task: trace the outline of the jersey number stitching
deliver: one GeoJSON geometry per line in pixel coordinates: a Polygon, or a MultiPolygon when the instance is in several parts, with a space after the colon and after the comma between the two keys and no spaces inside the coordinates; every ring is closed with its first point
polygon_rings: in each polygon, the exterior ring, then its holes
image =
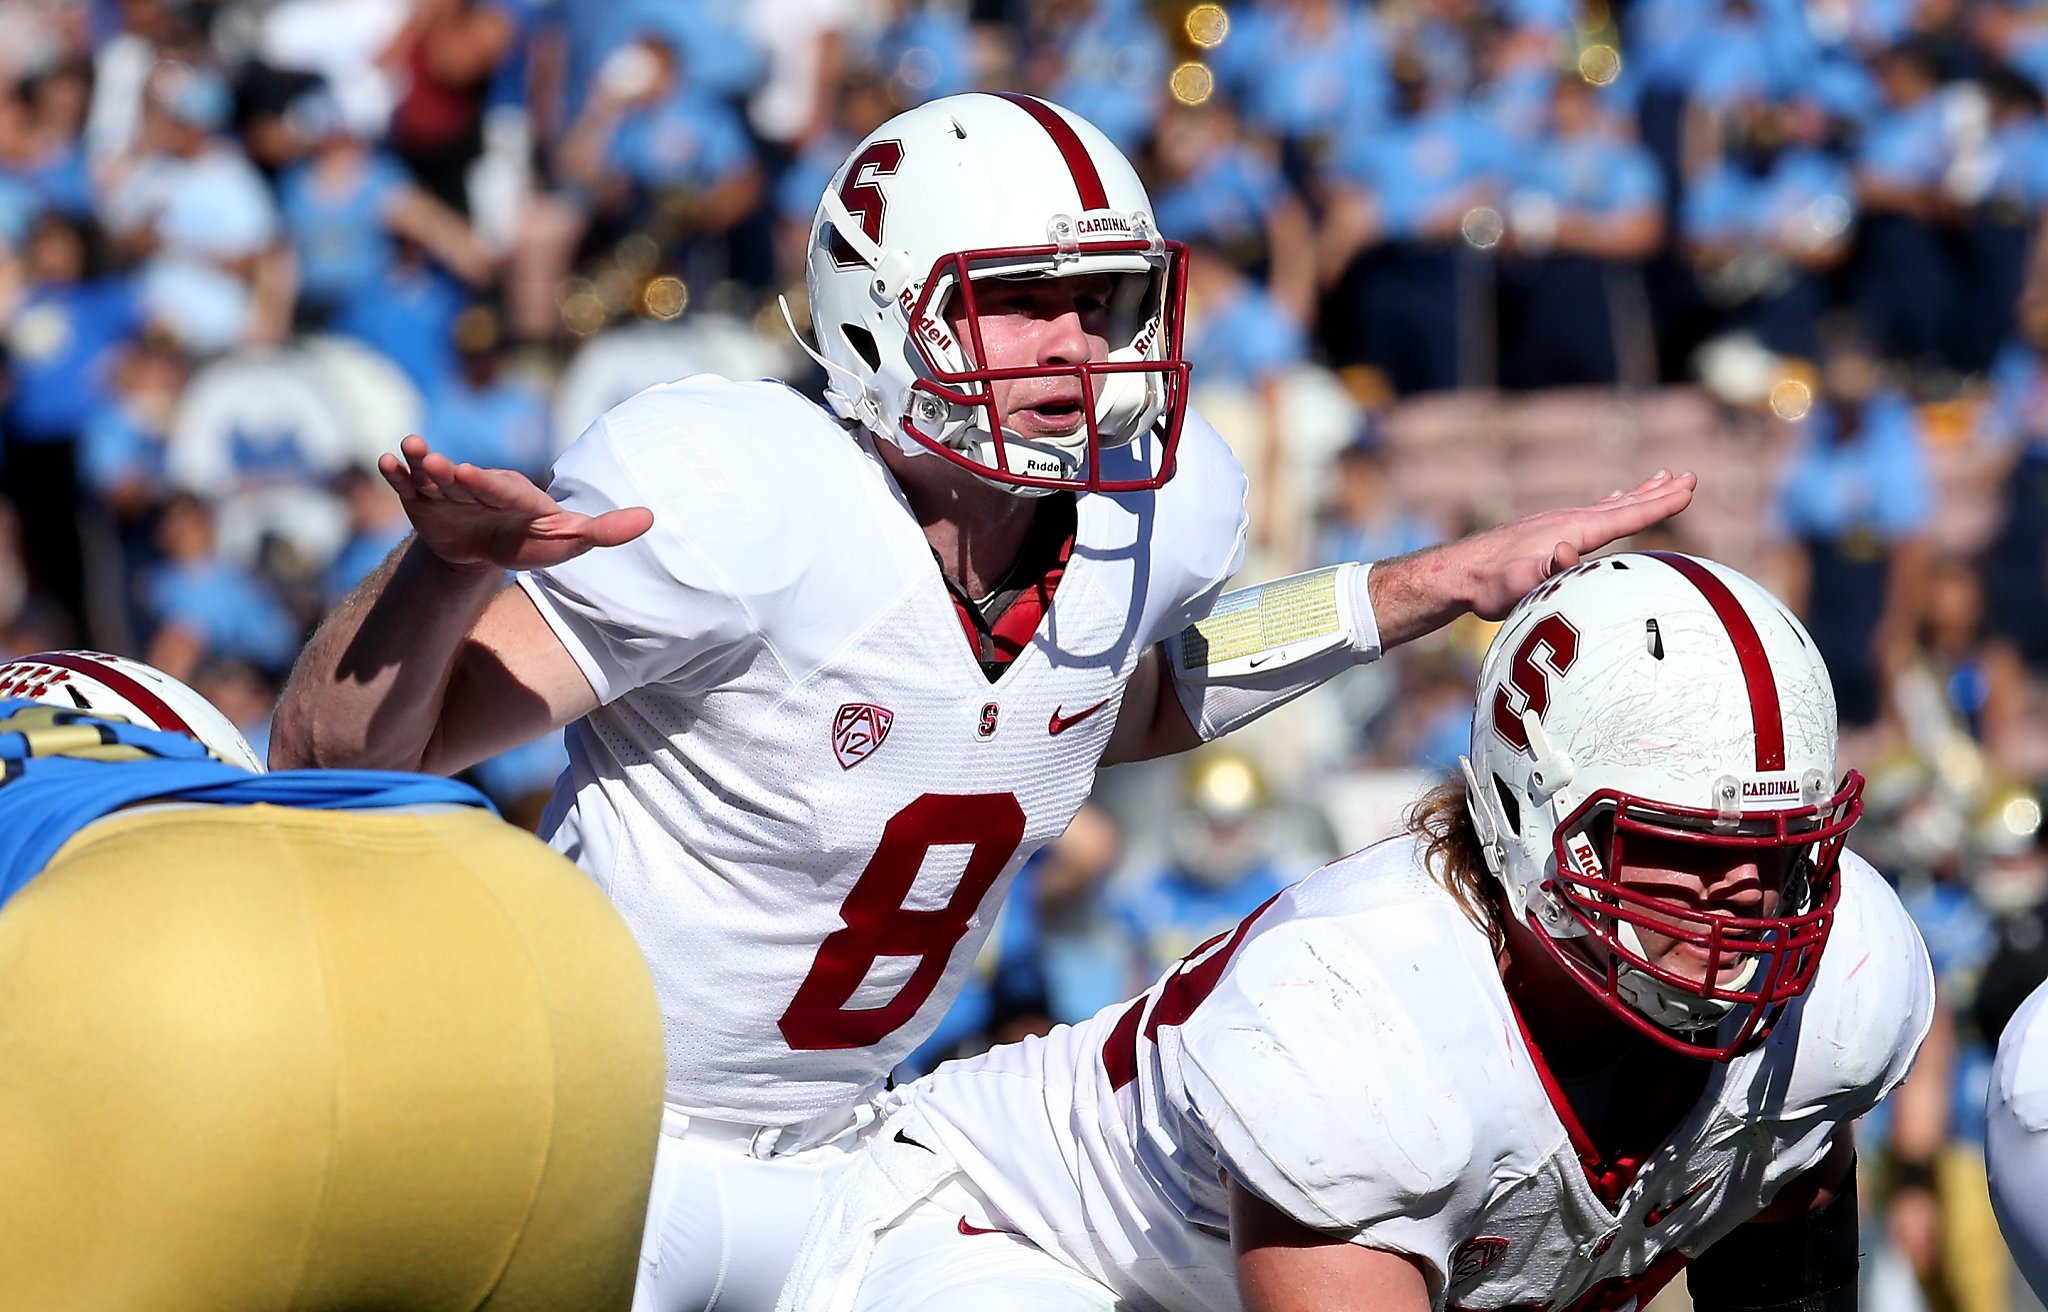
{"type": "Polygon", "coordinates": [[[820,1050],[868,1047],[880,1042],[915,1016],[939,985],[955,947],[967,933],[982,902],[1023,841],[1027,818],[1013,793],[990,794],[924,794],[907,805],[885,824],[879,847],[840,906],[843,927],[824,938],[810,970],[780,1020],[781,1032],[792,1050],[820,1050]],[[925,911],[904,906],[926,857],[934,846],[971,846],[961,879],[944,905],[925,911]],[[917,965],[894,996],[881,1006],[857,1008],[847,1006],[879,958],[884,957],[917,957],[917,965]]]}
{"type": "Polygon", "coordinates": [[[1118,1019],[1103,1047],[1102,1059],[1113,1089],[1120,1090],[1135,1080],[1138,1068],[1138,1040],[1141,1032],[1146,1040],[1156,1042],[1161,1027],[1183,1025],[1219,983],[1231,959],[1244,942],[1257,918],[1281,895],[1275,894],[1246,917],[1234,930],[1214,935],[1183,958],[1161,988],[1148,1016],[1144,1016],[1146,997],[1137,998],[1118,1019]]]}

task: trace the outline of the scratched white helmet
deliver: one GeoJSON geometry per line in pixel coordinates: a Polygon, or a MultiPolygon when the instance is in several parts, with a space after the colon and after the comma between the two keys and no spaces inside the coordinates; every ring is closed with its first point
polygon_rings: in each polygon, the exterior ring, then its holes
{"type": "Polygon", "coordinates": [[[197,740],[221,761],[254,772],[265,773],[265,765],[230,719],[186,684],[143,662],[112,654],[79,650],[41,652],[0,663],[0,695],[122,720],[141,727],[180,732],[197,740]]]}
{"type": "Polygon", "coordinates": [[[1185,408],[1189,370],[1181,352],[1185,251],[1158,234],[1145,188],[1123,155],[1091,123],[1049,102],[1017,94],[974,93],[930,101],[888,120],[857,146],[831,181],[817,210],[806,263],[812,322],[830,379],[827,398],[837,412],[911,454],[934,453],[1022,496],[1053,490],[1132,491],[1158,487],[1169,477],[1185,408]],[[1050,278],[1110,274],[1107,361],[1045,363],[992,371],[980,349],[976,283],[991,278],[1050,278]],[[1001,413],[991,385],[998,380],[1074,380],[1068,404],[1078,421],[1069,433],[1023,437],[1001,413]],[[970,340],[958,341],[952,323],[964,322],[970,340]]]}
{"type": "Polygon", "coordinates": [[[1518,605],[1495,636],[1480,675],[1466,779],[1470,813],[1508,906],[1579,982],[1634,1028],[1682,1052],[1724,1061],[1767,1033],[1784,1006],[1812,983],[1831,926],[1842,845],[1861,808],[1861,777],[1836,775],[1837,713],[1826,667],[1800,622],[1760,585],[1721,564],[1662,551],[1619,554],[1587,562],[1544,583],[1518,605]],[[1616,884],[1631,841],[1743,850],[1783,874],[1776,915],[1737,919],[1616,884]],[[1691,945],[1700,959],[1700,978],[1653,963],[1640,933],[1691,945]]]}

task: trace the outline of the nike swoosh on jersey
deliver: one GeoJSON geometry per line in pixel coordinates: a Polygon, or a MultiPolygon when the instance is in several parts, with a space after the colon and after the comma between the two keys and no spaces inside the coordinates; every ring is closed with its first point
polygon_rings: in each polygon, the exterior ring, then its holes
{"type": "Polygon", "coordinates": [[[1644,1225],[1649,1226],[1659,1225],[1688,1202],[1718,1182],[1721,1175],[1716,1174],[1698,1182],[1677,1197],[1647,1210],[1644,1217],[1644,1225]]]}
{"type": "Polygon", "coordinates": [[[1001,1234],[1008,1232],[999,1229],[987,1229],[971,1225],[963,1215],[958,1222],[958,1231],[963,1235],[971,1236],[978,1235],[1001,1234]]]}
{"type": "Polygon", "coordinates": [[[1094,705],[1071,716],[1062,716],[1060,709],[1056,707],[1049,720],[1048,731],[1050,735],[1058,735],[1100,711],[1108,704],[1109,699],[1106,698],[1094,705]]]}
{"type": "Polygon", "coordinates": [[[929,1152],[935,1151],[926,1145],[909,1137],[900,1127],[894,1134],[894,1141],[929,1152]]]}

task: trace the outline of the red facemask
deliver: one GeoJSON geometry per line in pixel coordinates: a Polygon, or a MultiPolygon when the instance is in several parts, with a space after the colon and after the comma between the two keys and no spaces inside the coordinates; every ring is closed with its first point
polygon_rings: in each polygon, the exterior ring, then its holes
{"type": "Polygon", "coordinates": [[[1830,800],[1813,806],[1744,815],[1732,824],[1719,812],[1654,803],[1609,789],[1593,793],[1555,832],[1556,876],[1545,884],[1602,952],[1584,952],[1532,925],[1556,959],[1616,1016],[1653,1040],[1689,1056],[1725,1062],[1768,1035],[1787,1004],[1811,986],[1819,967],[1839,894],[1838,869],[1849,831],[1861,814],[1863,778],[1852,770],[1830,800]],[[1763,863],[1780,861],[1779,915],[1752,918],[1715,914],[1629,889],[1618,881],[1631,838],[1741,853],[1763,863]],[[1626,996],[1631,973],[1726,1010],[1719,1022],[1690,1032],[1661,1025],[1626,996]],[[1655,964],[1621,938],[1623,926],[1695,946],[1707,955],[1698,979],[1655,964]],[[1754,963],[1726,984],[1720,982],[1725,967],[1754,963]]]}
{"type": "MultiPolygon", "coordinates": [[[[972,275],[1046,264],[1064,253],[1054,245],[995,248],[959,252],[938,258],[908,314],[911,340],[926,374],[913,384],[910,412],[901,420],[902,430],[928,450],[988,480],[1013,486],[1107,493],[1150,491],[1164,485],[1172,475],[1186,408],[1190,366],[1182,356],[1186,253],[1181,243],[1165,242],[1166,264],[1155,317],[1149,320],[1160,339],[1159,358],[991,368],[974,365],[956,368],[944,363],[941,350],[970,361],[987,360],[972,275]],[[1015,379],[1073,379],[1079,383],[1085,438],[1079,473],[1072,477],[1035,474],[1019,467],[992,384],[1015,379]],[[1118,385],[1120,375],[1154,375],[1164,398],[1163,417],[1153,428],[1158,444],[1156,460],[1133,461],[1130,474],[1116,477],[1104,469],[1103,452],[1124,446],[1129,439],[1105,441],[1098,422],[1104,390],[1118,385]],[[992,435],[993,466],[976,461],[939,441],[919,418],[925,396],[945,405],[982,408],[992,435]],[[957,309],[968,339],[960,344],[945,317],[948,296],[959,296],[957,309]]],[[[1080,249],[1087,256],[1156,253],[1161,247],[1145,240],[1094,242],[1080,249]]],[[[1144,356],[1151,346],[1143,333],[1131,346],[1144,356]]]]}

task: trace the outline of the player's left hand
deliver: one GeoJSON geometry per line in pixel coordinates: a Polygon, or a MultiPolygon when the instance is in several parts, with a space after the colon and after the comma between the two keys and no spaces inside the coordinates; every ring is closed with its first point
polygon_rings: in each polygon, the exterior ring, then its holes
{"type": "Polygon", "coordinates": [[[1632,489],[1616,491],[1592,505],[1534,513],[1472,534],[1444,546],[1376,566],[1368,580],[1383,648],[1390,648],[1436,628],[1468,610],[1489,621],[1503,618],[1520,599],[1550,576],[1579,564],[1585,555],[1670,518],[1689,506],[1697,481],[1695,473],[1661,470],[1632,489]]]}
{"type": "Polygon", "coordinates": [[[1670,518],[1689,506],[1698,479],[1691,471],[1675,474],[1661,469],[1631,490],[1618,490],[1590,506],[1540,512],[1470,535],[1445,549],[1456,554],[1469,579],[1469,608],[1488,621],[1502,619],[1520,599],[1550,576],[1579,564],[1584,555],[1670,518]]]}

